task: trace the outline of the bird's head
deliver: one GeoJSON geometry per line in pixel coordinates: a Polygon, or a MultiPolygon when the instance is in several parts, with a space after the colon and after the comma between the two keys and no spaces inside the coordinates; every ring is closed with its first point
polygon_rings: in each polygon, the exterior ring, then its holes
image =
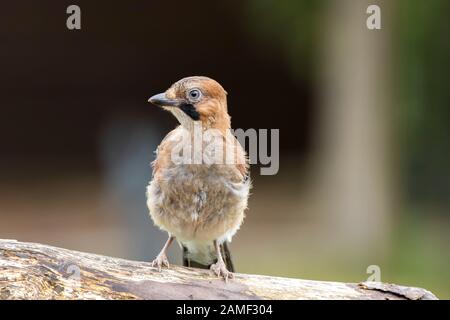
{"type": "Polygon", "coordinates": [[[165,92],[152,96],[148,101],[169,111],[175,116],[182,126],[188,129],[192,128],[195,123],[201,123],[202,127],[206,129],[215,128],[213,129],[225,130],[230,128],[230,118],[227,111],[227,107],[226,92],[220,84],[214,80],[207,77],[199,76],[194,76],[181,79],[175,83],[165,92]]]}

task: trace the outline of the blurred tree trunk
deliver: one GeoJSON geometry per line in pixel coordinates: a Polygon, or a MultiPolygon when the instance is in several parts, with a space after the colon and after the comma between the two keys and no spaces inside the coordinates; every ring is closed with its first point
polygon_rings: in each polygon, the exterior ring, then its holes
{"type": "Polygon", "coordinates": [[[318,87],[321,106],[319,121],[319,153],[318,157],[319,187],[317,194],[320,202],[320,211],[328,224],[333,243],[353,251],[367,252],[382,248],[389,234],[389,226],[393,210],[392,183],[390,160],[389,115],[388,111],[389,95],[388,85],[389,75],[388,44],[389,40],[386,14],[389,10],[387,2],[379,1],[340,0],[327,2],[324,25],[321,62],[322,70],[318,87]],[[372,4],[378,4],[381,9],[382,30],[369,30],[366,25],[367,7],[372,4]]]}

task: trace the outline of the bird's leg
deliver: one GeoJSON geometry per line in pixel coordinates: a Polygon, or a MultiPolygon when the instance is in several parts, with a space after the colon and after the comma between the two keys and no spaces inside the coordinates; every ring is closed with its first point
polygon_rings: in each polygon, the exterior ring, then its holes
{"type": "Polygon", "coordinates": [[[217,241],[214,241],[214,244],[217,256],[217,261],[216,263],[211,265],[210,269],[219,277],[224,277],[222,278],[226,281],[227,281],[229,277],[230,279],[233,278],[233,273],[229,271],[228,270],[222,256],[220,245],[217,241]]]}
{"type": "Polygon", "coordinates": [[[157,267],[160,272],[163,266],[169,267],[169,262],[166,253],[167,250],[175,238],[175,237],[169,234],[169,237],[165,244],[158,255],[157,256],[151,263],[152,267],[157,267]]]}

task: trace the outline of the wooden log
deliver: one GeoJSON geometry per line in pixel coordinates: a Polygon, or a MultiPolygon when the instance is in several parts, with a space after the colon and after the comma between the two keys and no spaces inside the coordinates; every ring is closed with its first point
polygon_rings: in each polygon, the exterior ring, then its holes
{"type": "Polygon", "coordinates": [[[206,270],[172,266],[159,272],[147,262],[132,261],[99,255],[74,251],[40,244],[19,242],[15,240],[0,240],[0,299],[221,299],[337,299],[437,299],[432,293],[424,289],[372,282],[359,283],[361,284],[305,280],[245,274],[235,274],[235,278],[226,283],[206,270]]]}

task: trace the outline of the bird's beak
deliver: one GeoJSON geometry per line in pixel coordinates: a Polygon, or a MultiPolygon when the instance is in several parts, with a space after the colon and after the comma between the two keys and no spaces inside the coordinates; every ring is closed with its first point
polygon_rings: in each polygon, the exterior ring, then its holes
{"type": "Polygon", "coordinates": [[[182,103],[182,101],[178,99],[169,99],[167,98],[165,93],[159,93],[161,94],[157,94],[151,97],[148,101],[149,102],[155,105],[162,107],[179,107],[182,103]]]}

